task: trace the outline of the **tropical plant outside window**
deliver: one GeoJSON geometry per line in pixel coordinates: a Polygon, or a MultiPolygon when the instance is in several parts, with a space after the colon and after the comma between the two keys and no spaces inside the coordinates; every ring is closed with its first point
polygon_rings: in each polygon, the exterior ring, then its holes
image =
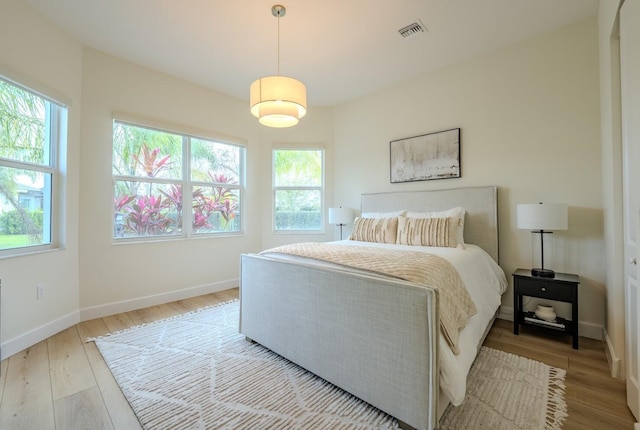
{"type": "Polygon", "coordinates": [[[321,232],[323,228],[323,167],[324,150],[319,149],[273,149],[274,228],[275,232],[321,232]]]}
{"type": "Polygon", "coordinates": [[[113,172],[114,194],[113,235],[115,239],[174,237],[186,237],[239,232],[241,228],[240,209],[244,159],[244,148],[236,145],[126,123],[114,120],[113,131],[113,172]]]}
{"type": "Polygon", "coordinates": [[[7,255],[14,255],[51,248],[56,232],[52,231],[53,221],[53,200],[54,190],[57,186],[56,173],[56,155],[61,136],[66,135],[66,123],[67,113],[65,108],[13,83],[0,79],[0,253],[7,255]]]}

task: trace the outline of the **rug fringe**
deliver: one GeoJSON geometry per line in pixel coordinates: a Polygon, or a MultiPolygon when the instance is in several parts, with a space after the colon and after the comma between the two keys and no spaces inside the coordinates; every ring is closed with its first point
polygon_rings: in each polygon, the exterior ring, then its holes
{"type": "Polygon", "coordinates": [[[89,337],[85,339],[83,343],[89,343],[94,342],[99,339],[107,338],[114,335],[122,333],[127,332],[134,329],[143,327],[150,326],[173,320],[177,318],[200,313],[207,310],[232,303],[237,301],[240,299],[232,299],[226,301],[196,309],[188,312],[175,315],[171,317],[163,318],[149,323],[145,323],[120,330],[100,336],[96,337],[89,337]]]}
{"type": "Polygon", "coordinates": [[[563,423],[568,416],[567,409],[567,405],[564,399],[565,386],[564,379],[566,374],[565,370],[549,366],[549,378],[548,395],[545,422],[545,430],[562,430],[563,423]]]}

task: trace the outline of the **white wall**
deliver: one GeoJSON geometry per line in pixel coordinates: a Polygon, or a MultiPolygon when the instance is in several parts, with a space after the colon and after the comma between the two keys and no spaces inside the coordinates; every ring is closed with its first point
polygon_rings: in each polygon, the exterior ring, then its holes
{"type": "MultiPolygon", "coordinates": [[[[531,233],[516,229],[515,208],[518,203],[559,202],[569,204],[569,231],[554,233],[554,269],[580,274],[580,310],[581,332],[598,338],[605,319],[605,279],[599,109],[597,24],[595,19],[589,19],[481,57],[443,69],[337,107],[335,111],[336,203],[358,209],[360,193],[400,190],[418,190],[480,185],[498,185],[501,265],[509,277],[516,267],[531,267],[531,233]],[[455,127],[462,128],[461,159],[462,178],[397,184],[389,183],[389,141],[455,127]]],[[[503,298],[504,311],[512,310],[512,287],[503,298]]],[[[557,305],[561,315],[570,317],[568,306],[557,305]]]]}
{"type": "Polygon", "coordinates": [[[624,376],[625,338],[624,315],[624,286],[622,196],[622,149],[621,136],[619,38],[618,33],[617,14],[621,0],[601,0],[599,5],[598,20],[599,32],[601,123],[603,201],[605,209],[604,224],[605,233],[607,301],[606,324],[607,353],[614,376],[624,376]]]}
{"type": "Polygon", "coordinates": [[[0,73],[70,100],[67,148],[60,155],[62,174],[60,186],[64,197],[64,223],[59,227],[63,234],[61,250],[34,255],[0,260],[0,276],[2,280],[1,339],[3,346],[1,356],[5,357],[21,350],[78,321],[79,286],[78,277],[78,236],[79,204],[78,193],[80,178],[78,172],[81,110],[82,47],[38,15],[26,2],[19,0],[0,0],[0,73]],[[40,282],[46,287],[46,297],[36,301],[36,286],[40,282]]]}

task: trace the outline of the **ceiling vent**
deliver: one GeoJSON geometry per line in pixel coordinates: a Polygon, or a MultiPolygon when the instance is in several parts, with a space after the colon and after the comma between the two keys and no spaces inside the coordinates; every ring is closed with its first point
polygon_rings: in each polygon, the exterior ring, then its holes
{"type": "Polygon", "coordinates": [[[414,22],[398,30],[398,33],[405,39],[413,37],[427,32],[427,30],[423,23],[419,19],[414,22]]]}

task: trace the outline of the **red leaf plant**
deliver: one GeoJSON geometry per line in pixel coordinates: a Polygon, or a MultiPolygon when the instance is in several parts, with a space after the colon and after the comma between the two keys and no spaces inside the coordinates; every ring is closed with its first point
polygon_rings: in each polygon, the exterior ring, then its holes
{"type": "MultiPolygon", "coordinates": [[[[179,226],[182,222],[183,198],[183,187],[179,184],[171,184],[164,190],[157,190],[161,195],[142,196],[138,195],[123,195],[114,199],[114,210],[116,235],[121,237],[125,231],[139,236],[158,235],[170,233],[175,225],[179,226]],[[174,210],[176,215],[170,216],[174,210]]],[[[236,217],[237,207],[237,197],[230,188],[222,186],[213,186],[211,196],[207,196],[201,187],[193,190],[192,197],[192,202],[193,213],[192,228],[194,232],[223,229],[236,217]],[[213,216],[217,211],[221,218],[213,216]],[[221,225],[211,225],[217,221],[221,225]]],[[[223,174],[215,174],[208,172],[211,179],[218,184],[231,183],[230,179],[223,174]]]]}
{"type": "Polygon", "coordinates": [[[163,199],[162,196],[155,196],[134,196],[131,205],[123,207],[127,214],[125,218],[124,228],[128,231],[132,232],[139,236],[166,234],[169,233],[174,222],[168,215],[168,209],[171,203],[168,199],[163,199]]]}
{"type": "Polygon", "coordinates": [[[150,151],[146,143],[143,143],[141,147],[142,159],[140,159],[139,154],[133,156],[136,162],[141,165],[148,177],[155,177],[163,170],[169,167],[170,163],[170,155],[167,155],[158,160],[160,149],[158,148],[150,151]]]}
{"type": "Polygon", "coordinates": [[[183,205],[182,202],[182,185],[175,185],[173,184],[169,186],[167,191],[161,190],[157,190],[161,193],[174,204],[181,220],[182,210],[183,205]]]}
{"type": "MultiPolygon", "coordinates": [[[[230,220],[234,219],[236,215],[237,205],[235,201],[237,198],[230,188],[218,186],[212,187],[212,193],[211,197],[205,195],[201,188],[194,191],[193,202],[194,216],[193,227],[194,231],[210,229],[226,228],[230,220]],[[211,225],[211,221],[216,219],[211,216],[217,212],[219,213],[224,221],[218,226],[211,225]]],[[[226,175],[209,172],[209,175],[213,182],[218,183],[233,183],[226,175]]]]}
{"type": "MultiPolygon", "coordinates": [[[[231,219],[235,218],[237,206],[236,203],[236,197],[230,188],[217,186],[214,189],[215,210],[219,211],[227,224],[231,219]]],[[[233,183],[230,178],[223,174],[216,174],[209,172],[209,174],[213,181],[219,183],[233,183]]]]}

